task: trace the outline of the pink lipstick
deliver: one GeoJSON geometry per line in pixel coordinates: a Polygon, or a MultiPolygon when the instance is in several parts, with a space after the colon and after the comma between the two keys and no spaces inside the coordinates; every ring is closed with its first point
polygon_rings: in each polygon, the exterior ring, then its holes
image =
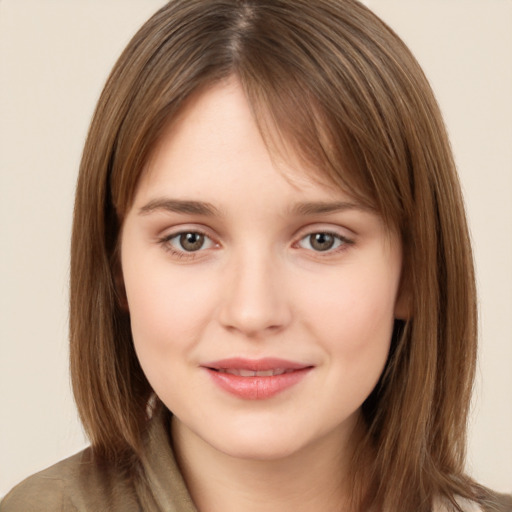
{"type": "Polygon", "coordinates": [[[224,390],[240,398],[248,400],[261,400],[270,398],[300,382],[309,372],[313,366],[275,358],[266,358],[255,360],[240,358],[229,358],[200,365],[207,370],[214,383],[224,390]]]}

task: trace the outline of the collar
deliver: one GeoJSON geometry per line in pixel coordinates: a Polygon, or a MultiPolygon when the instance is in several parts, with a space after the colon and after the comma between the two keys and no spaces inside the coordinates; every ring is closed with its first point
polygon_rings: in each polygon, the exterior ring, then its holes
{"type": "Polygon", "coordinates": [[[142,466],[144,477],[138,479],[137,491],[143,510],[149,512],[198,512],[189,493],[179,468],[173,451],[168,429],[170,413],[166,410],[160,412],[156,412],[150,421],[142,466]]]}

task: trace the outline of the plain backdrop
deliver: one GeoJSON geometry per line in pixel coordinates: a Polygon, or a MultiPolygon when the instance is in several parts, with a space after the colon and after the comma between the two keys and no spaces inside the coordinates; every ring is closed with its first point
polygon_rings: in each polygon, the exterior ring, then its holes
{"type": "MultiPolygon", "coordinates": [[[[74,188],[82,146],[95,103],[111,66],[131,36],[147,17],[165,2],[161,0],[0,0],[0,455],[0,497],[20,479],[81,449],[86,444],[71,398],[67,364],[67,297],[69,240],[74,188]]],[[[367,4],[399,33],[416,55],[430,79],[444,113],[463,184],[474,245],[480,297],[481,348],[469,443],[470,472],[484,484],[506,493],[512,490],[512,1],[508,0],[367,0],[367,4]]]]}

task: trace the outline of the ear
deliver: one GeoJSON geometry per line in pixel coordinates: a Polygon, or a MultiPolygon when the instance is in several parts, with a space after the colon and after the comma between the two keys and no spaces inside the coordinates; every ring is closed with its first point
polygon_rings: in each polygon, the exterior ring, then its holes
{"type": "Polygon", "coordinates": [[[400,284],[395,303],[394,315],[396,320],[409,320],[411,317],[411,313],[412,309],[410,287],[406,281],[402,279],[400,284]]]}
{"type": "Polygon", "coordinates": [[[117,301],[120,308],[123,312],[129,312],[129,308],[124,280],[120,258],[119,250],[117,248],[112,256],[111,270],[113,278],[117,301]]]}
{"type": "Polygon", "coordinates": [[[122,271],[119,277],[114,276],[114,281],[117,301],[119,306],[121,310],[128,313],[129,311],[128,301],[124,284],[124,280],[122,276],[122,271]]]}

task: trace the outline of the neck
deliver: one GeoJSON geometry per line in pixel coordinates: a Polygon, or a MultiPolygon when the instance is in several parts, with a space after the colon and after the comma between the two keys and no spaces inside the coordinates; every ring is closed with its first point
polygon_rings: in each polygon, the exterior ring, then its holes
{"type": "Polygon", "coordinates": [[[337,433],[330,434],[316,441],[314,446],[307,446],[288,456],[269,460],[259,460],[239,458],[220,452],[190,431],[177,418],[172,419],[172,435],[176,457],[190,493],[199,512],[228,512],[244,510],[244,512],[318,512],[344,512],[349,510],[349,463],[353,453],[347,446],[354,446],[353,440],[357,434],[354,426],[350,435],[345,439],[337,433]]]}

